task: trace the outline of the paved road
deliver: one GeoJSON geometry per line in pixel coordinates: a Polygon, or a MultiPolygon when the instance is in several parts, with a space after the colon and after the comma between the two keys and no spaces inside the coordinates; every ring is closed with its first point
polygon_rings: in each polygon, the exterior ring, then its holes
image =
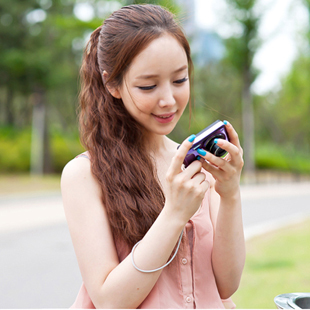
{"type": "MultiPolygon", "coordinates": [[[[68,308],[74,300],[81,283],[81,279],[63,212],[60,193],[45,194],[40,196],[0,197],[0,308],[68,308]]],[[[286,225],[290,222],[297,222],[310,215],[310,183],[297,183],[294,184],[247,186],[242,187],[243,213],[245,232],[247,238],[286,225]]]]}

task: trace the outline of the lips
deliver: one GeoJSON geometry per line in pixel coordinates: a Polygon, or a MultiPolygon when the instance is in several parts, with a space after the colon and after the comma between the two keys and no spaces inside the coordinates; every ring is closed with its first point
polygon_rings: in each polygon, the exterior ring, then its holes
{"type": "Polygon", "coordinates": [[[167,118],[171,117],[174,113],[170,114],[160,115],[155,115],[154,113],[154,116],[159,117],[164,119],[167,118]]]}
{"type": "Polygon", "coordinates": [[[168,123],[172,121],[173,120],[176,113],[175,111],[174,113],[170,113],[162,114],[158,115],[152,114],[156,120],[160,123],[168,123]]]}
{"type": "Polygon", "coordinates": [[[175,112],[167,114],[165,114],[157,115],[153,114],[154,116],[160,118],[165,119],[169,118],[175,114],[175,112]]]}

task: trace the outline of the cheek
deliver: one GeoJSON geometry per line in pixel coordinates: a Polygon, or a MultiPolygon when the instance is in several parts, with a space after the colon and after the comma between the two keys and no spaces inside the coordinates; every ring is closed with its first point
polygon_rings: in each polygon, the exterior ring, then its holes
{"type": "Polygon", "coordinates": [[[185,88],[180,90],[180,91],[177,96],[177,99],[180,105],[181,106],[185,108],[187,105],[189,101],[190,97],[190,91],[189,87],[187,87],[185,88]]]}
{"type": "Polygon", "coordinates": [[[136,94],[133,94],[130,96],[123,97],[123,102],[127,110],[133,117],[137,119],[138,118],[143,117],[144,114],[148,114],[152,113],[154,106],[154,98],[148,98],[148,96],[140,96],[136,94]]]}
{"type": "Polygon", "coordinates": [[[140,112],[144,114],[150,114],[155,111],[154,110],[151,106],[152,105],[143,104],[139,104],[141,105],[137,105],[137,107],[140,112]]]}
{"type": "Polygon", "coordinates": [[[136,95],[132,98],[133,100],[133,102],[132,103],[139,112],[147,114],[151,113],[153,111],[154,107],[156,104],[156,99],[153,97],[155,96],[141,95],[136,95]]]}

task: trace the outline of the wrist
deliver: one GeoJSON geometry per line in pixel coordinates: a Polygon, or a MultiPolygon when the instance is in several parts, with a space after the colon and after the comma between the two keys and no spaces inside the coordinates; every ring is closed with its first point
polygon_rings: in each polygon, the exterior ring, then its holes
{"type": "Polygon", "coordinates": [[[239,186],[235,191],[229,193],[231,194],[227,195],[220,195],[221,201],[222,202],[226,204],[226,203],[231,205],[237,203],[241,201],[241,197],[240,188],[239,186]]]}
{"type": "Polygon", "coordinates": [[[160,214],[160,218],[161,216],[169,225],[181,230],[182,230],[188,221],[188,219],[184,218],[184,216],[178,212],[173,211],[169,206],[170,205],[165,204],[160,214]]]}

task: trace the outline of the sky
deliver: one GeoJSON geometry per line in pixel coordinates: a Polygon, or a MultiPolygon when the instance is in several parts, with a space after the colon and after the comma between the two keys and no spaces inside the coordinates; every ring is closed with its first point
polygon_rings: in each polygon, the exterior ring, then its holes
{"type": "MultiPolygon", "coordinates": [[[[303,46],[302,36],[301,33],[308,25],[308,15],[306,10],[301,3],[302,0],[258,0],[258,4],[256,8],[257,12],[262,12],[263,15],[259,29],[259,36],[264,42],[258,51],[254,59],[254,66],[262,71],[254,83],[252,89],[254,93],[262,95],[270,91],[276,91],[280,89],[281,85],[280,81],[282,77],[289,72],[292,63],[298,54],[299,48],[303,46]]],[[[238,25],[232,27],[232,24],[227,22],[227,17],[225,14],[227,8],[224,0],[195,0],[196,8],[196,21],[199,26],[209,30],[217,32],[222,37],[228,37],[239,31],[238,25]]]]}
{"type": "MultiPolygon", "coordinates": [[[[271,91],[278,91],[281,87],[281,78],[289,72],[292,63],[297,56],[300,48],[303,44],[302,37],[302,32],[309,24],[307,11],[302,4],[302,0],[257,0],[256,10],[262,17],[259,29],[259,35],[263,43],[257,52],[253,62],[255,67],[257,67],[261,72],[252,86],[253,93],[263,95],[271,91]]],[[[195,19],[197,24],[201,27],[218,33],[221,37],[226,38],[241,31],[238,25],[232,25],[227,16],[227,6],[225,0],[194,0],[196,7],[195,19]]],[[[94,17],[94,11],[90,4],[82,1],[75,6],[75,13],[81,20],[89,20],[94,17]]],[[[97,9],[103,12],[112,12],[121,6],[119,2],[111,0],[107,1],[102,0],[97,2],[97,9]]]]}

